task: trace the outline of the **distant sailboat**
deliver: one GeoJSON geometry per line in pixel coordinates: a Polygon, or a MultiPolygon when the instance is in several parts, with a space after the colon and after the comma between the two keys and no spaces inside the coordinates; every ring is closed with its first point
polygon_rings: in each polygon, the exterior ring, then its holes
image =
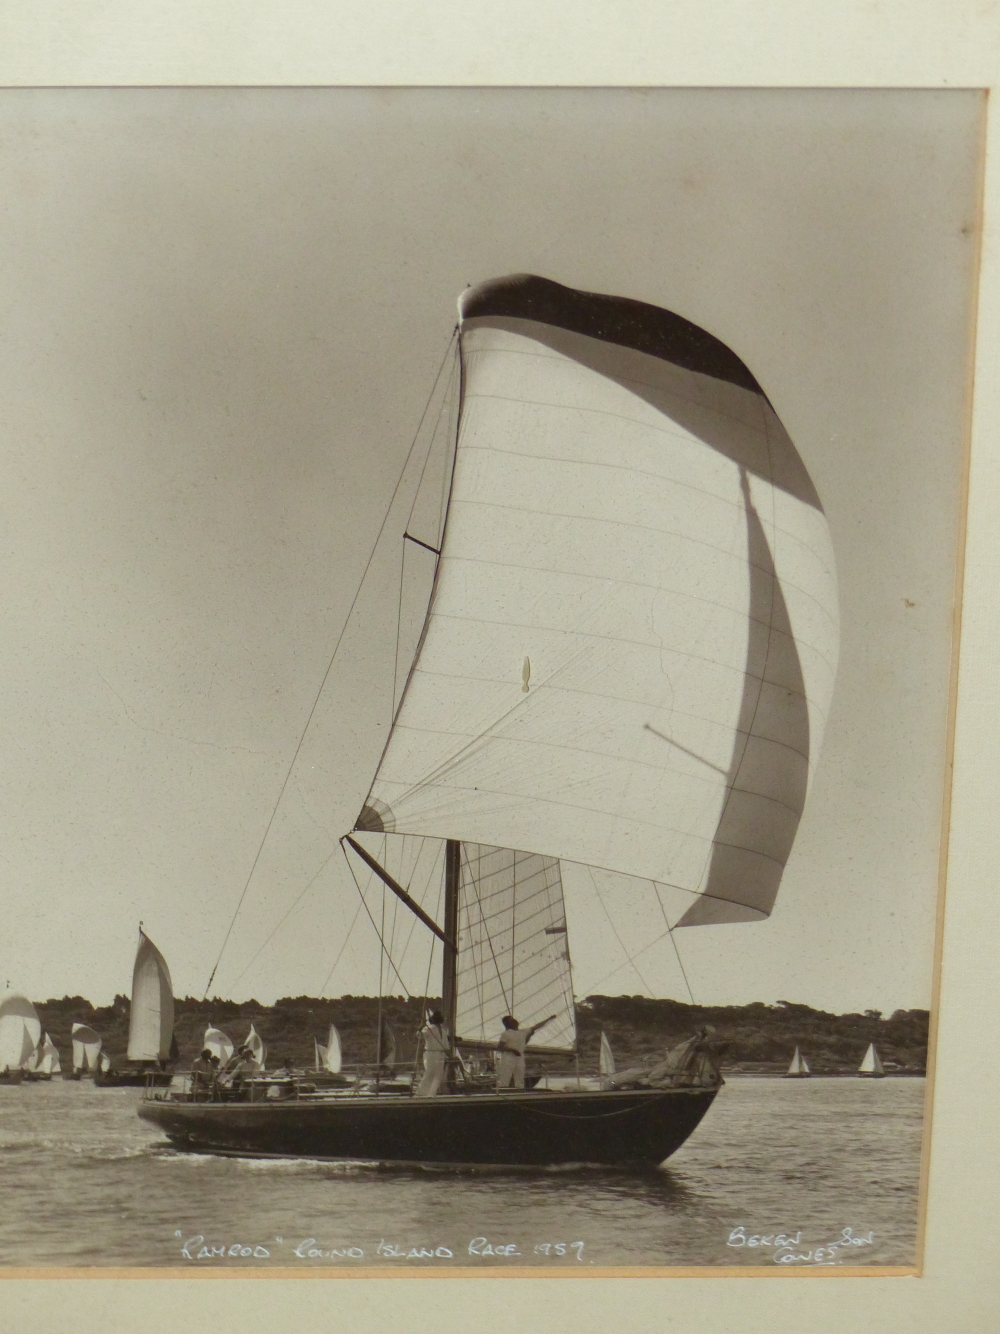
{"type": "Polygon", "coordinates": [[[140,1086],[150,1081],[159,1086],[168,1086],[173,1075],[164,1067],[177,1054],[173,1041],[174,1019],[174,1001],[169,970],[161,953],[140,928],[138,946],[133,971],[127,1056],[128,1066],[112,1071],[109,1064],[102,1064],[94,1083],[101,1087],[140,1086]]]}
{"type": "Polygon", "coordinates": [[[78,1079],[87,1074],[91,1075],[98,1069],[99,1057],[102,1046],[102,1039],[91,1026],[74,1021],[71,1032],[72,1042],[72,1078],[78,1079]]]}
{"type": "Polygon", "coordinates": [[[331,1023],[326,1044],[321,1044],[314,1039],[315,1059],[315,1075],[309,1077],[320,1087],[333,1087],[345,1085],[350,1081],[342,1074],[342,1046],[339,1033],[335,1025],[331,1023]]]}
{"type": "Polygon", "coordinates": [[[25,996],[8,991],[0,1002],[0,1083],[13,1084],[20,1083],[41,1037],[41,1024],[33,1005],[25,996]]]}
{"type": "Polygon", "coordinates": [[[33,1059],[33,1068],[28,1075],[29,1079],[37,1081],[49,1081],[55,1073],[61,1073],[61,1065],[58,1050],[47,1033],[43,1033],[33,1059]]]}
{"type": "Polygon", "coordinates": [[[803,1078],[810,1077],[811,1071],[807,1061],[800,1053],[800,1048],[796,1045],[792,1059],[784,1078],[803,1078]]]}
{"type": "Polygon", "coordinates": [[[224,1066],[234,1054],[235,1048],[233,1043],[223,1031],[209,1025],[206,1029],[203,1041],[203,1049],[208,1049],[213,1056],[218,1056],[220,1063],[224,1066]]]}
{"type": "Polygon", "coordinates": [[[342,1046],[339,1033],[335,1025],[331,1023],[326,1046],[314,1041],[316,1061],[316,1070],[337,1074],[341,1073],[342,1063],[342,1046]]]}
{"type": "Polygon", "coordinates": [[[867,1049],[857,1072],[859,1077],[876,1078],[885,1077],[886,1073],[883,1064],[873,1043],[870,1043],[867,1049]]]}
{"type": "Polygon", "coordinates": [[[611,1046],[606,1034],[602,1030],[600,1039],[599,1060],[599,1076],[602,1088],[611,1086],[611,1078],[615,1073],[616,1066],[611,1046]]]}
{"type": "Polygon", "coordinates": [[[397,1044],[395,1032],[389,1022],[384,1018],[380,1021],[377,1061],[380,1068],[393,1071],[397,1060],[397,1044]]]}

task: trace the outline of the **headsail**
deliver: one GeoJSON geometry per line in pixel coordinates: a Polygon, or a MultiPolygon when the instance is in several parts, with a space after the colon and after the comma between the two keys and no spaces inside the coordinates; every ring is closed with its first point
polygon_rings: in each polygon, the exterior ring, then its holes
{"type": "Polygon", "coordinates": [[[149,938],[140,929],[140,938],[133,973],[127,1056],[131,1061],[165,1060],[170,1057],[174,1023],[174,1001],[169,970],[163,957],[149,938]]]}
{"type": "Polygon", "coordinates": [[[41,1025],[35,1008],[25,996],[8,991],[0,1001],[0,1070],[17,1069],[27,1064],[36,1048],[41,1037],[41,1025]]]}
{"type": "Polygon", "coordinates": [[[442,556],[419,651],[359,828],[454,838],[576,862],[685,890],[695,896],[680,925],[761,919],[770,913],[803,807],[830,701],[838,646],[836,587],[827,521],[802,462],[754,377],[728,348],[678,315],[635,301],[574,291],[544,279],[521,275],[474,288],[462,297],[463,406],[442,556]]]}
{"type": "Polygon", "coordinates": [[[74,1021],[71,1032],[74,1070],[96,1070],[102,1045],[102,1038],[89,1026],[74,1021]]]}

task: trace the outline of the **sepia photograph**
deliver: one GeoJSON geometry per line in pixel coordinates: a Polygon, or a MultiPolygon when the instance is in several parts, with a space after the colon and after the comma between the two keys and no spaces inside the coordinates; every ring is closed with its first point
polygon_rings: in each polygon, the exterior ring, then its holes
{"type": "Polygon", "coordinates": [[[0,91],[3,478],[0,727],[5,741],[0,1053],[0,1264],[10,1271],[304,1272],[367,1277],[401,1271],[919,1274],[925,1208],[979,246],[985,95],[976,89],[325,88],[21,88],[0,91]]]}

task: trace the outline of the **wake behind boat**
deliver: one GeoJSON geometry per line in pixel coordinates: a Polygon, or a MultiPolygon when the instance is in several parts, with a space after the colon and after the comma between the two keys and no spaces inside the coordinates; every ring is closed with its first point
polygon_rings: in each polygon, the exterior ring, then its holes
{"type": "Polygon", "coordinates": [[[600,1073],[593,1088],[526,1090],[525,1050],[577,1059],[577,1036],[561,866],[576,862],[600,877],[608,895],[654,895],[665,917],[671,895],[688,897],[668,929],[766,919],[801,817],[831,695],[837,648],[836,592],[827,522],[802,462],[752,373],[727,346],[681,317],[638,301],[574,291],[542,278],[520,275],[469,289],[460,300],[457,413],[446,514],[440,530],[402,535],[437,558],[422,634],[378,769],[361,813],[341,841],[349,865],[365,867],[431,931],[442,952],[442,1008],[424,1026],[424,1079],[358,1080],[350,1090],[318,1090],[292,1079],[288,1098],[251,1079],[241,1100],[212,1101],[191,1093],[146,1100],[139,1111],[181,1147],[205,1151],[476,1164],[659,1163],[683,1143],[707,1111],[722,1084],[704,1033],[682,1044],[652,1069],[600,1073]],[[471,1079],[467,1060],[496,1053],[494,1077],[471,1079]]]}

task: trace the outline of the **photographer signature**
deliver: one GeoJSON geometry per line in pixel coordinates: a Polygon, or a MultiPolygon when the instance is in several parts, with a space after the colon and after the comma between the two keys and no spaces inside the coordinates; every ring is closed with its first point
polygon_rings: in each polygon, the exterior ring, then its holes
{"type": "Polygon", "coordinates": [[[852,1248],[872,1246],[875,1242],[874,1231],[864,1235],[855,1234],[852,1228],[846,1226],[835,1240],[816,1245],[803,1244],[801,1229],[795,1233],[750,1234],[744,1225],[732,1229],[726,1245],[733,1248],[761,1248],[771,1251],[771,1259],[776,1264],[830,1265],[840,1263],[852,1248]]]}

